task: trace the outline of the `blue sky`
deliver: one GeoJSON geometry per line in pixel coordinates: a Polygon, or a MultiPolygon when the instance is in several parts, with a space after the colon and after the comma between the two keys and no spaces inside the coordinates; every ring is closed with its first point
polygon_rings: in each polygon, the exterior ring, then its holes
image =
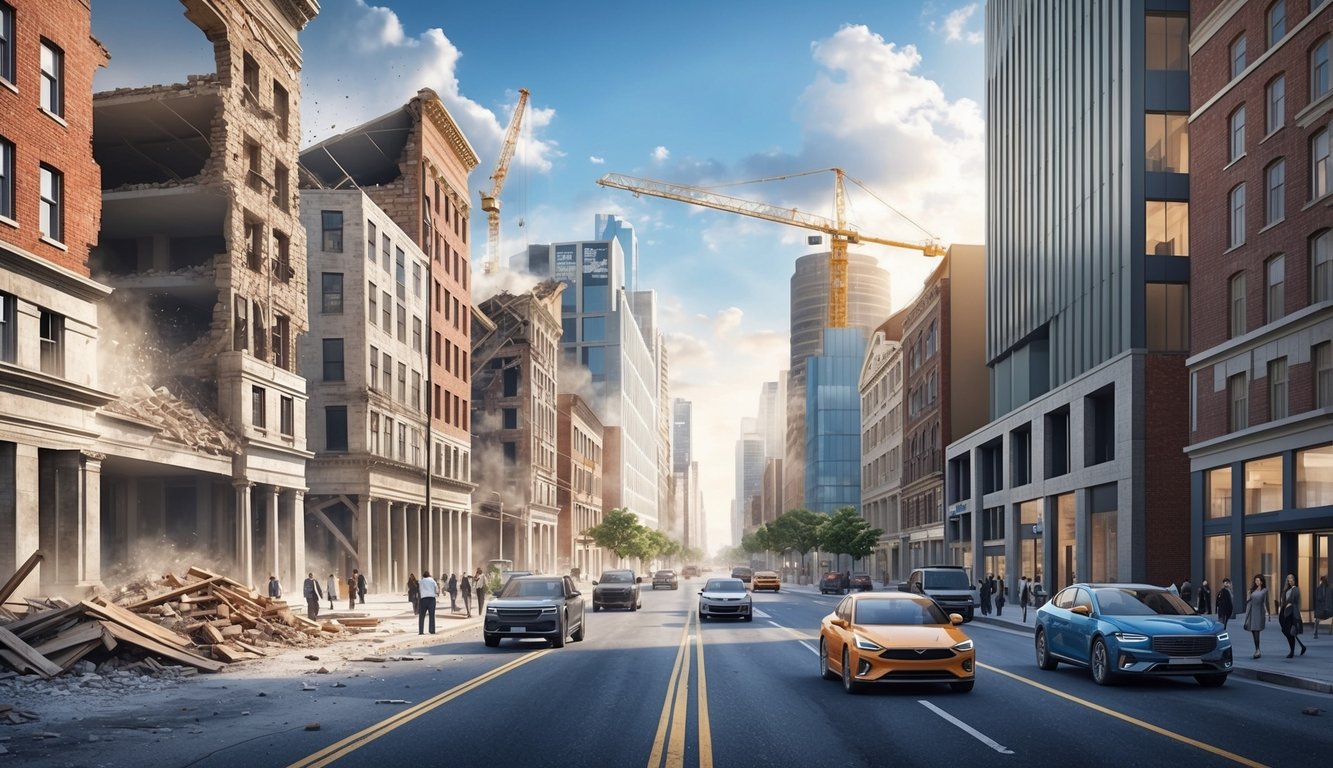
{"type": "MultiPolygon", "coordinates": [[[[598,187],[595,180],[607,171],[704,186],[838,165],[947,244],[983,241],[983,10],[981,2],[682,0],[678,2],[456,2],[452,0],[323,0],[320,15],[303,31],[302,127],[308,144],[402,105],[422,86],[436,89],[483,160],[471,177],[474,204],[490,173],[519,88],[531,90],[529,110],[504,193],[503,254],[515,253],[529,244],[592,238],[595,213],[616,213],[635,225],[640,241],[639,289],[657,289],[670,357],[672,395],[694,400],[696,459],[701,462],[711,543],[725,543],[734,484],[732,458],[741,415],[755,413],[761,382],[775,379],[786,366],[789,281],[795,259],[810,251],[803,230],[598,187]]],[[[93,0],[93,30],[113,56],[96,81],[97,89],[182,81],[186,74],[213,72],[212,49],[171,0],[93,0]]],[[[728,189],[729,194],[831,215],[832,177],[728,189]]],[[[914,242],[926,235],[867,195],[851,195],[849,218],[868,234],[914,242]]],[[[895,309],[912,299],[934,262],[908,251],[868,248],[892,274],[895,309]]],[[[485,217],[473,218],[473,262],[485,255],[485,217]]]]}

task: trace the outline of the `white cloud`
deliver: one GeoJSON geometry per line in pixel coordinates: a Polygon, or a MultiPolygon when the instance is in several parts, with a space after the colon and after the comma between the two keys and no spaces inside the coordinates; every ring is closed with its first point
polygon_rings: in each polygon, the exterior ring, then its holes
{"type": "Polygon", "coordinates": [[[652,157],[655,162],[665,162],[670,156],[670,152],[667,147],[660,145],[655,147],[652,153],[652,157]]]}
{"type": "Polygon", "coordinates": [[[715,337],[719,339],[728,336],[730,332],[740,327],[744,314],[740,307],[730,306],[718,313],[713,321],[713,332],[715,337]]]}
{"type": "Polygon", "coordinates": [[[592,164],[597,165],[604,165],[606,161],[605,162],[605,158],[597,156],[590,156],[588,161],[592,164]]]}
{"type": "Polygon", "coordinates": [[[983,42],[982,32],[965,29],[969,21],[980,8],[979,4],[974,3],[956,9],[947,15],[942,25],[946,40],[950,42],[963,42],[975,45],[983,42]]]}

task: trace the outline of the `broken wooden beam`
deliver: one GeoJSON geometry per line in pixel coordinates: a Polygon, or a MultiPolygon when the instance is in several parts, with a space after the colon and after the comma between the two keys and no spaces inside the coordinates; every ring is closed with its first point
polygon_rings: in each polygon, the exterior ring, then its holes
{"type": "Polygon", "coordinates": [[[0,646],[4,646],[10,653],[2,655],[20,672],[29,669],[46,678],[59,674],[63,670],[21,639],[5,628],[0,627],[0,646]],[[19,665],[13,665],[14,657],[19,661],[19,665]]]}
{"type": "Polygon", "coordinates": [[[0,589],[0,604],[4,603],[17,589],[42,559],[44,556],[41,550],[37,550],[16,570],[0,589]]]}

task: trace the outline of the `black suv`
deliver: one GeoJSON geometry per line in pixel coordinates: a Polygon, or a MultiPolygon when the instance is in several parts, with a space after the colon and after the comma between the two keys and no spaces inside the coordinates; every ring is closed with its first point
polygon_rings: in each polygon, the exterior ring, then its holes
{"type": "Polygon", "coordinates": [[[641,607],[640,589],[641,577],[636,577],[632,570],[609,570],[603,572],[600,579],[592,582],[594,586],[592,602],[594,613],[605,608],[622,607],[634,612],[641,607]]]}
{"type": "Polygon", "coordinates": [[[907,580],[899,584],[899,590],[925,595],[932,598],[946,614],[959,612],[965,621],[971,621],[976,607],[979,603],[979,597],[976,585],[972,584],[966,569],[961,566],[942,565],[919,568],[911,572],[907,580]]]}
{"type": "Polygon", "coordinates": [[[483,631],[484,642],[487,647],[497,647],[502,638],[540,638],[548,640],[554,648],[564,647],[567,637],[576,643],[584,639],[585,620],[584,600],[571,578],[558,576],[518,576],[509,580],[498,594],[486,604],[483,631]]]}

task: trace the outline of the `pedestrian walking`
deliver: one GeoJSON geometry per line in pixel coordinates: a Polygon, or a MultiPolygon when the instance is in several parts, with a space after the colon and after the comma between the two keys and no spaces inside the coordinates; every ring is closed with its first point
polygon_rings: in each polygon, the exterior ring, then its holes
{"type": "Polygon", "coordinates": [[[1217,617],[1225,629],[1230,619],[1235,615],[1233,597],[1231,582],[1230,578],[1224,578],[1218,593],[1216,601],[1217,617]]]}
{"type": "Polygon", "coordinates": [[[1212,613],[1212,592],[1207,580],[1205,578],[1201,583],[1198,592],[1198,597],[1197,612],[1204,615],[1212,613]]]}
{"type": "Polygon", "coordinates": [[[1286,658],[1292,658],[1295,654],[1295,646],[1300,645],[1300,655],[1305,655],[1307,648],[1299,637],[1303,632],[1303,624],[1301,614],[1301,593],[1297,584],[1294,574],[1289,573],[1286,578],[1285,588],[1282,594],[1278,620],[1283,634],[1287,639],[1289,646],[1289,652],[1286,658]]]}
{"type": "Polygon", "coordinates": [[[367,590],[367,582],[364,574],[354,569],[353,573],[356,577],[356,590],[359,597],[360,604],[364,605],[365,601],[365,597],[367,590]]]}
{"type": "Polygon", "coordinates": [[[1333,588],[1330,588],[1327,575],[1320,577],[1315,593],[1314,618],[1314,636],[1318,638],[1320,623],[1333,617],[1333,588]]]}
{"type": "Polygon", "coordinates": [[[417,584],[419,605],[418,616],[418,635],[423,634],[423,630],[427,617],[429,617],[429,634],[436,634],[436,603],[438,592],[438,587],[437,583],[428,570],[424,570],[422,578],[417,584]]]}
{"type": "Polygon", "coordinates": [[[312,572],[308,574],[303,586],[303,594],[307,602],[308,612],[308,618],[312,620],[316,619],[318,615],[320,607],[320,602],[323,597],[319,584],[312,572]]]}
{"type": "Polygon", "coordinates": [[[450,573],[447,584],[447,590],[450,596],[451,606],[450,610],[454,613],[457,613],[458,580],[456,574],[450,573]]]}
{"type": "Polygon", "coordinates": [[[1252,658],[1261,658],[1260,641],[1261,633],[1266,625],[1267,617],[1268,590],[1266,586],[1266,578],[1261,574],[1257,574],[1253,577],[1251,589],[1247,597],[1246,611],[1243,628],[1251,632],[1255,649],[1252,658]]]}
{"type": "Polygon", "coordinates": [[[482,571],[479,567],[474,578],[473,587],[477,603],[478,615],[484,615],[484,603],[488,588],[487,577],[483,575],[482,571]]]}
{"type": "Polygon", "coordinates": [[[983,615],[989,615],[991,612],[991,600],[992,582],[989,576],[981,581],[980,591],[981,609],[983,615]]]}
{"type": "Polygon", "coordinates": [[[471,617],[471,606],[472,586],[471,577],[465,573],[461,581],[460,588],[465,609],[466,616],[471,617]]]}
{"type": "Polygon", "coordinates": [[[348,577],[346,585],[350,611],[355,609],[357,592],[356,591],[357,583],[356,576],[354,575],[348,577]]]}
{"type": "Polygon", "coordinates": [[[1032,588],[1027,576],[1022,577],[1022,584],[1020,594],[1020,602],[1022,610],[1022,620],[1025,624],[1028,610],[1032,602],[1032,588]]]}
{"type": "Polygon", "coordinates": [[[334,608],[334,601],[338,592],[338,582],[334,573],[330,573],[327,580],[326,587],[327,598],[329,601],[331,612],[334,608]]]}
{"type": "Polygon", "coordinates": [[[997,617],[1002,615],[1003,608],[1006,603],[1005,585],[1002,577],[998,582],[997,590],[995,599],[996,613],[997,617]]]}
{"type": "MultiPolygon", "coordinates": [[[[412,606],[414,615],[420,615],[421,611],[420,600],[421,596],[420,583],[414,573],[409,573],[407,581],[407,597],[412,606]]],[[[429,573],[429,571],[423,571],[423,580],[429,573]]]]}
{"type": "Polygon", "coordinates": [[[273,575],[271,575],[267,586],[268,597],[275,599],[281,599],[282,591],[279,580],[273,575]]]}
{"type": "Polygon", "coordinates": [[[1184,602],[1189,605],[1194,605],[1193,600],[1193,587],[1189,579],[1185,577],[1179,589],[1179,595],[1184,602]]]}

